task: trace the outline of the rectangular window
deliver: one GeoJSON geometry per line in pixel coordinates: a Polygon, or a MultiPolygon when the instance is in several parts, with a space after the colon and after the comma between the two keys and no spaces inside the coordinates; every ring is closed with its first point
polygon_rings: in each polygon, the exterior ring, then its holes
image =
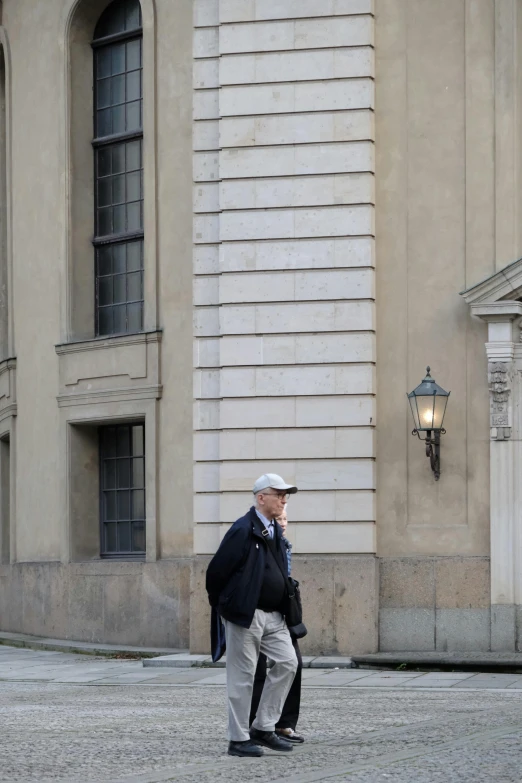
{"type": "Polygon", "coordinates": [[[145,433],[143,424],[100,427],[99,432],[100,454],[101,557],[144,557],[146,549],[145,544],[145,456],[144,439],[145,433]]]}
{"type": "Polygon", "coordinates": [[[143,53],[140,3],[136,0],[122,0],[110,4],[98,22],[92,44],[94,52],[94,127],[95,220],[93,242],[95,250],[95,327],[97,337],[143,332],[144,289],[143,264],[144,221],[143,216],[143,53]]]}

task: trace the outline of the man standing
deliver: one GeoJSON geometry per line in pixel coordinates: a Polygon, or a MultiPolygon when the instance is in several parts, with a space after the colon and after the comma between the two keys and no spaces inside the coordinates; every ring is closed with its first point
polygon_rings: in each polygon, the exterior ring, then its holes
{"type": "Polygon", "coordinates": [[[245,516],[237,520],[227,533],[207,569],[206,586],[211,606],[216,608],[225,621],[227,654],[227,687],[229,710],[229,754],[239,756],[263,756],[262,746],[279,751],[292,751],[292,743],[276,735],[274,730],[297,669],[297,657],[282,613],[287,593],[287,583],[284,575],[288,573],[287,556],[279,527],[274,521],[282,512],[290,494],[297,492],[297,487],[286,484],[277,474],[265,474],[256,481],[253,490],[255,504],[245,516]],[[254,722],[249,732],[249,718],[255,670],[260,652],[273,662],[268,674],[254,722]]]}
{"type": "MultiPolygon", "coordinates": [[[[293,743],[299,744],[304,742],[304,737],[295,730],[299,718],[301,695],[302,673],[302,658],[297,639],[292,638],[292,642],[295,650],[298,662],[297,672],[284,704],[281,715],[275,727],[275,733],[293,743]]],[[[261,653],[259,657],[254,679],[253,694],[250,715],[250,724],[254,723],[267,675],[267,657],[261,653]]],[[[287,523],[286,508],[276,520],[282,531],[282,540],[287,552],[288,568],[288,574],[291,575],[291,561],[292,545],[286,537],[287,523]]]]}

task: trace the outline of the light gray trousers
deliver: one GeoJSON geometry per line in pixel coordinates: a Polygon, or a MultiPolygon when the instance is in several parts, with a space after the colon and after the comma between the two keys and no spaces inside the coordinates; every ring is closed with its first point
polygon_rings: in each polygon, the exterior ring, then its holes
{"type": "Polygon", "coordinates": [[[266,655],[270,666],[253,726],[260,730],[273,732],[279,719],[289,690],[293,682],[297,667],[297,658],[286,623],[282,615],[277,612],[268,613],[257,609],[250,627],[247,629],[225,620],[226,638],[226,655],[227,687],[229,714],[229,741],[242,741],[249,740],[249,719],[254,678],[260,652],[266,655]]]}

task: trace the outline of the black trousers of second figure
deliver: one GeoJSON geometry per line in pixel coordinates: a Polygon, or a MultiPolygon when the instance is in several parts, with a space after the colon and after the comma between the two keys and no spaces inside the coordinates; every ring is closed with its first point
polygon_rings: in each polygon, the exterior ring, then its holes
{"type": "MultiPolygon", "coordinates": [[[[295,730],[299,716],[301,695],[302,663],[302,659],[297,640],[292,640],[293,645],[296,652],[298,663],[297,671],[292,685],[286,699],[281,716],[275,728],[285,729],[288,728],[295,730]]],[[[250,725],[252,725],[256,715],[267,674],[267,660],[265,655],[260,654],[255,674],[252,697],[250,717],[250,725]]]]}

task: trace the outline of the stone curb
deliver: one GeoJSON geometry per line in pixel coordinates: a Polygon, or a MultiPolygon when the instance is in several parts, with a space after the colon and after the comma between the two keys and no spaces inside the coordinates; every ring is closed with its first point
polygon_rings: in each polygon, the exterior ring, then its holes
{"type": "MultiPolygon", "coordinates": [[[[143,667],[188,668],[197,667],[204,668],[225,668],[226,664],[226,655],[217,662],[213,663],[211,657],[207,655],[182,654],[164,655],[153,658],[148,658],[143,660],[143,667]]],[[[352,658],[345,656],[303,656],[303,668],[334,669],[340,669],[353,668],[352,658]]]]}
{"type": "Polygon", "coordinates": [[[31,635],[0,632],[0,645],[37,650],[64,652],[75,654],[94,655],[107,657],[130,656],[143,659],[179,653],[180,651],[167,648],[151,648],[102,644],[36,637],[31,635]]]}
{"type": "Polygon", "coordinates": [[[439,652],[415,652],[406,651],[390,653],[378,653],[352,656],[355,666],[384,668],[402,666],[416,666],[429,668],[444,667],[465,667],[475,669],[490,669],[513,668],[522,669],[522,653],[510,652],[475,652],[471,651],[439,652]]]}

